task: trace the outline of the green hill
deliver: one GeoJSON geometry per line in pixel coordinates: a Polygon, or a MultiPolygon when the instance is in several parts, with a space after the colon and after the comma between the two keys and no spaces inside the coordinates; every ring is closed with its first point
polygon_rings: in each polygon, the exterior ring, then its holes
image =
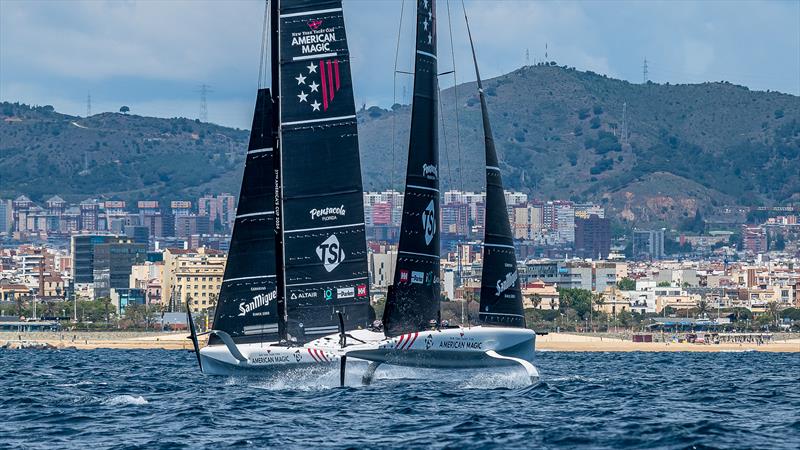
{"type": "MultiPolygon", "coordinates": [[[[537,198],[603,202],[614,217],[639,223],[676,223],[696,211],[722,205],[774,205],[800,202],[800,98],[776,92],[758,92],[724,82],[687,85],[636,84],[553,65],[526,67],[484,82],[506,186],[537,198]],[[623,139],[623,104],[628,134],[623,139]]],[[[108,113],[82,118],[60,114],[49,108],[0,103],[0,198],[26,193],[36,201],[54,193],[75,201],[91,196],[130,199],[155,198],[169,199],[192,198],[204,192],[238,192],[248,132],[180,118],[164,119],[108,113]]],[[[442,91],[443,127],[441,134],[440,175],[445,188],[481,189],[483,177],[480,114],[474,82],[458,86],[458,102],[453,88],[442,91]],[[460,157],[456,143],[455,106],[459,108],[460,157]]],[[[409,106],[395,105],[391,111],[374,107],[358,113],[365,189],[402,188],[408,142],[409,106]],[[393,152],[391,133],[395,129],[393,152]]]]}

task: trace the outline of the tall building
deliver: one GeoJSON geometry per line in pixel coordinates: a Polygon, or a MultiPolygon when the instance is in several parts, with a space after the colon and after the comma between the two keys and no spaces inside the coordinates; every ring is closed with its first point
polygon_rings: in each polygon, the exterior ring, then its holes
{"type": "Polygon", "coordinates": [[[752,227],[746,225],[742,225],[741,230],[743,246],[744,250],[755,254],[764,253],[768,250],[767,236],[765,228],[760,226],[752,227]]]}
{"type": "Polygon", "coordinates": [[[171,201],[170,204],[171,211],[173,216],[177,217],[184,216],[191,214],[191,209],[192,205],[190,201],[171,201]]]}
{"type": "Polygon", "coordinates": [[[103,229],[100,224],[100,203],[94,199],[87,199],[80,203],[80,216],[81,230],[88,231],[102,231],[103,229]]]}
{"type": "Polygon", "coordinates": [[[175,237],[181,239],[186,239],[193,235],[197,235],[210,234],[211,230],[209,216],[190,214],[188,215],[180,215],[175,217],[175,237]]]}
{"type": "Polygon", "coordinates": [[[661,259],[665,257],[664,243],[665,235],[665,229],[658,230],[634,230],[633,235],[633,254],[634,258],[645,259],[661,259]]]}
{"type": "Polygon", "coordinates": [[[218,224],[222,227],[224,231],[231,231],[235,220],[235,197],[227,193],[223,193],[216,196],[210,195],[206,195],[198,199],[198,214],[202,216],[208,216],[212,229],[218,224]]]}
{"type": "Polygon", "coordinates": [[[94,274],[94,266],[95,250],[97,245],[106,243],[117,237],[110,235],[84,234],[85,235],[73,234],[70,240],[70,252],[72,259],[72,268],[71,273],[72,281],[76,291],[82,291],[88,289],[90,296],[93,296],[94,274]]]}
{"type": "Polygon", "coordinates": [[[8,232],[11,231],[13,225],[12,202],[9,200],[4,200],[0,199],[0,233],[8,232]]]}
{"type": "Polygon", "coordinates": [[[226,261],[226,255],[222,252],[204,248],[197,249],[165,249],[164,254],[164,266],[161,287],[162,302],[173,311],[180,311],[184,310],[187,299],[191,299],[193,308],[204,309],[214,306],[218,295],[226,261]]]}
{"type": "Polygon", "coordinates": [[[541,205],[533,204],[529,204],[522,206],[514,207],[514,217],[512,222],[512,231],[515,239],[529,240],[534,238],[540,231],[543,225],[542,216],[542,209],[541,205]]]}
{"type": "Polygon", "coordinates": [[[610,251],[611,241],[610,220],[591,213],[588,218],[576,218],[575,221],[576,226],[575,231],[575,247],[576,255],[582,258],[603,259],[607,258],[610,251]]]}
{"type": "Polygon", "coordinates": [[[94,249],[93,276],[95,297],[108,297],[111,289],[117,289],[128,288],[133,265],[144,263],[147,257],[147,245],[133,242],[132,240],[124,238],[116,238],[104,243],[96,244],[94,249]]]}
{"type": "Polygon", "coordinates": [[[559,238],[562,242],[571,243],[575,241],[575,220],[573,205],[565,204],[556,205],[556,230],[559,238]]]}
{"type": "Polygon", "coordinates": [[[440,207],[441,214],[441,222],[442,234],[458,236],[466,236],[469,228],[469,212],[468,205],[464,203],[453,203],[444,205],[440,207]]]}

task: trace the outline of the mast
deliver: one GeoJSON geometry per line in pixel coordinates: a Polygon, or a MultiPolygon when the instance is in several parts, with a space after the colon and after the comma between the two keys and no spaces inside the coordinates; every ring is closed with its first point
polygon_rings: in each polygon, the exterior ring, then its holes
{"type": "Polygon", "coordinates": [[[267,0],[269,4],[270,38],[270,55],[271,85],[274,95],[270,99],[275,112],[272,116],[271,129],[274,141],[274,147],[275,151],[273,161],[274,183],[273,193],[274,197],[275,221],[274,225],[276,246],[275,258],[276,270],[277,313],[280,318],[279,322],[279,341],[287,341],[287,335],[286,322],[287,324],[284,266],[283,232],[281,206],[281,191],[282,185],[281,170],[280,105],[280,69],[279,60],[280,56],[279,45],[280,32],[279,9],[279,0],[267,0]]]}
{"type": "Polygon", "coordinates": [[[432,321],[438,323],[439,317],[440,288],[439,207],[438,150],[438,129],[437,114],[438,100],[435,5],[433,0],[417,0],[416,45],[413,100],[408,161],[398,253],[393,285],[389,289],[383,320],[386,336],[394,336],[429,328],[432,321]]]}
{"type": "Polygon", "coordinates": [[[518,279],[516,255],[507,211],[501,174],[488,113],[487,104],[478,67],[476,55],[467,17],[465,12],[465,17],[476,74],[478,90],[481,107],[484,136],[486,167],[486,198],[482,278],[480,300],[479,319],[483,324],[516,327],[526,327],[521,293],[518,279]]]}
{"type": "Polygon", "coordinates": [[[273,83],[277,79],[279,111],[279,192],[279,240],[283,253],[278,264],[282,264],[282,289],[286,307],[286,336],[289,341],[303,343],[338,331],[337,311],[343,314],[346,329],[367,327],[369,290],[362,182],[355,107],[348,49],[341,0],[295,0],[280,4],[278,11],[278,57],[273,60],[273,83]]]}

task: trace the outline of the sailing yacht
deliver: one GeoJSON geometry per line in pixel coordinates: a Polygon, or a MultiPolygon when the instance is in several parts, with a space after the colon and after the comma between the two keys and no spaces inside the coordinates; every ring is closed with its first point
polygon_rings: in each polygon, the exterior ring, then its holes
{"type": "Polygon", "coordinates": [[[417,0],[415,73],[408,162],[398,254],[393,284],[389,289],[383,320],[385,336],[380,340],[348,346],[341,364],[342,380],[346,369],[346,359],[350,357],[371,361],[363,379],[366,384],[370,382],[378,366],[383,363],[395,365],[428,368],[480,368],[502,366],[521,366],[532,380],[538,379],[538,370],[532,365],[536,333],[526,328],[512,236],[506,208],[503,186],[484,94],[473,47],[473,59],[475,64],[485,139],[487,195],[479,326],[442,327],[440,315],[440,291],[439,204],[437,103],[438,99],[435,11],[434,1],[417,0]]]}
{"type": "Polygon", "coordinates": [[[271,63],[271,86],[258,91],[246,161],[229,254],[208,345],[200,349],[189,310],[190,327],[201,370],[208,374],[256,373],[302,366],[324,366],[337,364],[346,332],[366,328],[369,318],[369,285],[362,182],[350,63],[341,0],[269,1],[269,59],[271,63]]]}

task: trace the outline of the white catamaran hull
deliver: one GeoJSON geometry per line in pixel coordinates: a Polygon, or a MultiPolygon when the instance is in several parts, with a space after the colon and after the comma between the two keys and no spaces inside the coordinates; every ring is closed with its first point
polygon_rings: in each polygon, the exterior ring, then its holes
{"type": "Polygon", "coordinates": [[[276,343],[265,343],[235,344],[233,350],[227,345],[215,345],[202,348],[199,353],[203,373],[210,375],[250,375],[254,376],[267,375],[281,371],[289,371],[295,369],[330,369],[338,366],[342,351],[338,346],[338,342],[329,338],[323,338],[302,346],[290,347],[276,343]]]}
{"type": "Polygon", "coordinates": [[[370,361],[378,364],[385,363],[394,365],[427,368],[457,369],[520,366],[524,368],[533,381],[539,378],[538,370],[532,364],[534,356],[536,335],[533,330],[517,328],[489,327],[478,326],[466,328],[457,328],[416,332],[368,343],[348,346],[345,351],[347,356],[370,361]]]}

